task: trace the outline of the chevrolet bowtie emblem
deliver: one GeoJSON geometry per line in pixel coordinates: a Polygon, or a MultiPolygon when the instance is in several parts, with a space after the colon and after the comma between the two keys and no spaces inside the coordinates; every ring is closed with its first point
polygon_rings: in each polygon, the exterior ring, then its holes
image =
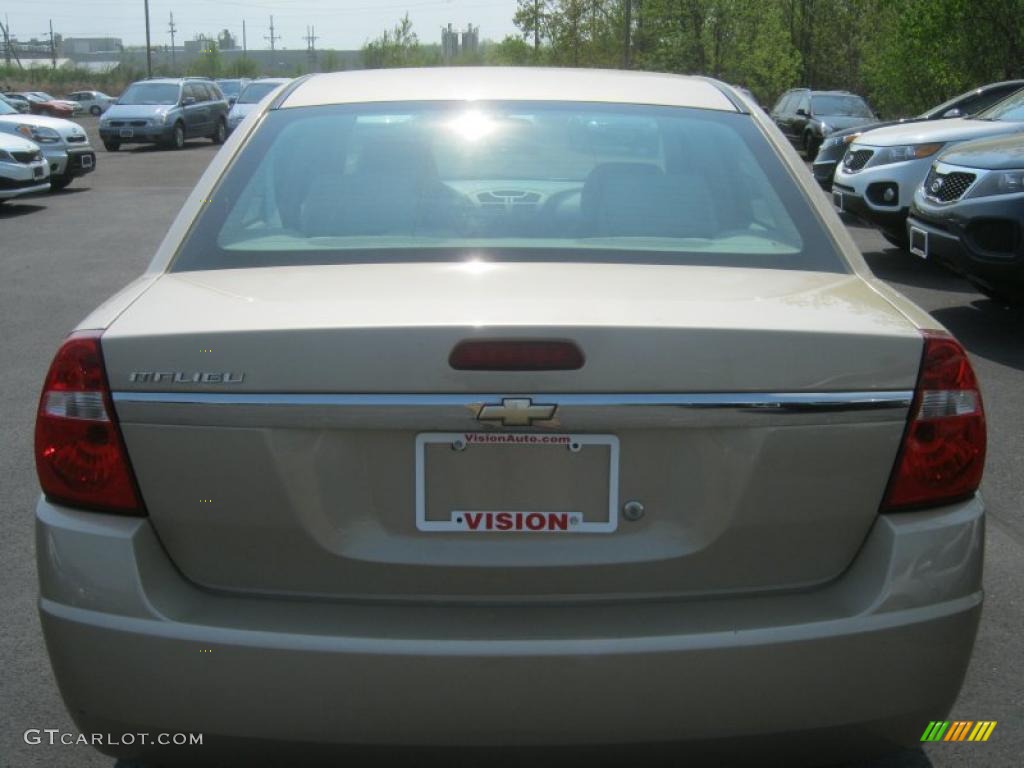
{"type": "Polygon", "coordinates": [[[534,404],[530,398],[504,398],[501,405],[486,405],[482,406],[477,416],[479,421],[499,421],[505,426],[529,426],[535,421],[544,421],[552,419],[557,408],[556,404],[534,404]]]}

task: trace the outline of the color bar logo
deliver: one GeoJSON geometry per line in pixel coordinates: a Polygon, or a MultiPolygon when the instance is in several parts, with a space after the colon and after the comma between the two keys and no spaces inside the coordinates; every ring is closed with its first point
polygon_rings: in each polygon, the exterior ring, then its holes
{"type": "Polygon", "coordinates": [[[944,741],[951,742],[974,741],[988,741],[998,721],[930,721],[921,738],[921,742],[933,742],[944,741]]]}

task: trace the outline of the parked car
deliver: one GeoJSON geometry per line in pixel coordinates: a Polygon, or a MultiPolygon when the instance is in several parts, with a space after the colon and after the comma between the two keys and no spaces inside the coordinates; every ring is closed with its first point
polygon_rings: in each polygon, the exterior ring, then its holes
{"type": "Polygon", "coordinates": [[[0,204],[15,197],[47,191],[50,187],[48,166],[38,145],[28,140],[18,136],[0,132],[0,204]]]}
{"type": "Polygon", "coordinates": [[[926,258],[936,258],[964,276],[989,297],[1014,304],[1024,304],[1024,134],[1019,133],[1008,137],[985,139],[959,144],[939,155],[924,182],[915,194],[908,220],[908,239],[911,252],[926,258]]]}
{"type": "Polygon", "coordinates": [[[825,191],[831,190],[836,167],[842,159],[850,143],[859,136],[868,131],[892,125],[969,116],[984,110],[1018,90],[1024,87],[1024,80],[1014,80],[985,85],[966,92],[914,118],[910,118],[874,123],[833,132],[822,143],[812,165],[814,176],[825,191]]]}
{"type": "Polygon", "coordinates": [[[241,93],[251,81],[250,78],[231,78],[229,79],[218,79],[215,81],[222,92],[231,106],[238,100],[241,93]]]}
{"type": "MultiPolygon", "coordinates": [[[[772,733],[775,764],[809,732],[827,762],[843,749],[918,745],[928,722],[945,717],[963,681],[982,608],[984,414],[966,352],[932,317],[875,278],[799,158],[762,111],[735,105],[732,88],[709,79],[630,72],[455,67],[316,74],[288,86],[236,129],[233,155],[217,155],[188,199],[142,279],[101,305],[58,350],[39,402],[34,455],[43,492],[35,512],[41,624],[59,688],[80,733],[202,732],[204,760],[298,765],[311,747],[703,742],[761,750],[772,733]]],[[[173,745],[115,738],[99,748],[127,759],[186,762],[173,745]]]]}
{"type": "Polygon", "coordinates": [[[44,115],[61,118],[69,118],[73,116],[75,110],[67,104],[40,96],[33,92],[9,92],[5,94],[9,99],[21,101],[28,105],[28,111],[32,114],[44,115]]]}
{"type": "Polygon", "coordinates": [[[1019,90],[995,105],[969,118],[958,118],[880,128],[860,137],[850,144],[842,163],[836,170],[832,194],[836,206],[879,228],[882,235],[891,243],[901,248],[907,248],[906,220],[914,194],[927,175],[936,155],[942,150],[961,142],[988,137],[1024,132],[1024,90],[1019,90]]]}
{"type": "Polygon", "coordinates": [[[33,96],[46,102],[50,102],[71,108],[74,114],[81,114],[83,111],[80,104],[75,101],[66,99],[59,99],[45,92],[35,91],[26,92],[26,95],[33,96]]]}
{"type": "Polygon", "coordinates": [[[253,111],[261,100],[284,84],[290,82],[290,78],[265,78],[251,81],[242,91],[230,110],[228,117],[228,132],[233,131],[247,115],[253,111]]]}
{"type": "Polygon", "coordinates": [[[95,152],[89,142],[87,132],[76,123],[67,120],[40,115],[20,114],[4,104],[0,104],[0,132],[22,136],[36,143],[42,151],[49,168],[49,181],[51,189],[55,191],[63,189],[69,185],[73,179],[92,172],[95,168],[95,152]]]}
{"type": "Polygon", "coordinates": [[[229,108],[223,95],[213,81],[200,78],[155,78],[134,83],[126,89],[117,102],[101,116],[99,128],[101,138],[107,151],[117,151],[123,144],[140,143],[157,143],[170,148],[181,149],[188,138],[209,137],[216,143],[222,143],[227,135],[227,116],[229,108]]]}
{"type": "Polygon", "coordinates": [[[94,116],[98,116],[107,110],[110,106],[116,102],[116,98],[99,91],[77,91],[68,95],[68,100],[73,101],[79,104],[82,110],[94,116]]]}
{"type": "Polygon", "coordinates": [[[808,159],[814,158],[822,141],[835,131],[877,122],[878,117],[862,97],[845,91],[816,91],[806,88],[797,88],[786,91],[770,112],[772,119],[794,146],[801,150],[808,159]]]}
{"type": "Polygon", "coordinates": [[[25,99],[20,99],[9,97],[5,94],[0,94],[0,102],[14,109],[20,113],[28,113],[30,109],[28,101],[25,99]]]}

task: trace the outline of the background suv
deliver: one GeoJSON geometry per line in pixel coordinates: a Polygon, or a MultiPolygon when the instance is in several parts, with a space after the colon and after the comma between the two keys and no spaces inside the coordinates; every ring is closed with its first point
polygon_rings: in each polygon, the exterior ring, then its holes
{"type": "Polygon", "coordinates": [[[813,91],[807,88],[798,88],[785,92],[771,111],[771,118],[794,146],[803,151],[808,160],[815,156],[823,140],[835,131],[877,122],[878,117],[863,98],[845,91],[813,91]]]}
{"type": "Polygon", "coordinates": [[[1013,304],[1024,304],[1024,133],[1008,137],[965,142],[940,155],[914,197],[908,221],[910,251],[925,258],[936,258],[964,276],[983,293],[995,299],[1013,304]]]}
{"type": "Polygon", "coordinates": [[[196,78],[155,78],[134,83],[128,87],[116,103],[105,112],[100,121],[99,133],[107,151],[117,151],[124,143],[157,143],[172,148],[180,149],[188,138],[209,137],[216,143],[223,143],[227,134],[228,103],[215,83],[209,80],[196,78]]]}
{"type": "Polygon", "coordinates": [[[961,94],[916,117],[870,124],[847,129],[834,131],[821,145],[812,166],[814,175],[820,186],[827,191],[831,190],[835,170],[846,151],[848,145],[859,136],[868,131],[893,125],[969,116],[979,113],[1024,87],[1024,80],[1013,80],[984,85],[961,94]]]}

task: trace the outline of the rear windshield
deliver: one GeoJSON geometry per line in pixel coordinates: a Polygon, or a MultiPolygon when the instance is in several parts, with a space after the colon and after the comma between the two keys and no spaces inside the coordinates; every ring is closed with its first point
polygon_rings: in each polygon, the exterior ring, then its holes
{"type": "Polygon", "coordinates": [[[130,86],[121,96],[118,103],[124,105],[172,105],[177,104],[179,97],[179,88],[178,84],[158,83],[137,83],[130,86]]]}
{"type": "Polygon", "coordinates": [[[838,116],[861,117],[869,118],[873,116],[870,109],[864,100],[857,96],[841,95],[814,95],[812,99],[812,114],[824,116],[838,116]]]}
{"type": "Polygon", "coordinates": [[[275,89],[279,87],[282,83],[268,82],[250,83],[241,93],[237,103],[246,104],[254,104],[259,102],[264,97],[275,89]]]}
{"type": "Polygon", "coordinates": [[[235,96],[240,93],[242,85],[240,80],[218,80],[217,84],[224,95],[229,96],[235,96]]]}
{"type": "Polygon", "coordinates": [[[187,236],[172,266],[172,271],[353,262],[482,260],[676,263],[844,271],[845,264],[805,199],[749,115],[683,108],[556,102],[406,102],[308,107],[272,110],[228,170],[187,236]]]}

